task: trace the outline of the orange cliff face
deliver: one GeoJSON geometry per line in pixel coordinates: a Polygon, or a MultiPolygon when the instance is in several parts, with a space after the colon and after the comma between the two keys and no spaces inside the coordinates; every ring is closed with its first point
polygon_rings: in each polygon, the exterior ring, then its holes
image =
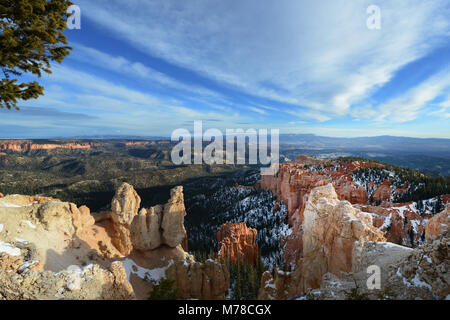
{"type": "Polygon", "coordinates": [[[0,141],[0,151],[29,152],[27,151],[42,150],[64,149],[75,150],[90,150],[96,144],[92,143],[85,143],[71,142],[59,144],[37,144],[30,141],[10,140],[5,141],[0,141]]]}
{"type": "Polygon", "coordinates": [[[321,162],[315,162],[306,156],[301,156],[296,158],[293,162],[285,164],[281,164],[279,172],[273,176],[263,176],[259,184],[262,189],[271,191],[278,196],[281,201],[285,202],[288,207],[290,221],[295,218],[294,215],[298,215],[301,217],[310,192],[314,188],[332,183],[340,199],[355,203],[364,204],[368,202],[368,195],[365,189],[354,181],[350,173],[365,166],[365,163],[355,162],[338,166],[325,166],[332,163],[324,160],[313,159],[321,162]],[[325,167],[320,170],[312,169],[310,165],[322,165],[325,167]]]}
{"type": "MultiPolygon", "coordinates": [[[[288,238],[283,240],[285,245],[284,258],[291,263],[295,263],[302,254],[303,240],[303,230],[304,212],[310,193],[314,189],[331,183],[335,190],[339,200],[346,200],[362,211],[371,214],[374,226],[383,232],[388,241],[402,245],[413,246],[423,239],[426,222],[430,217],[426,215],[421,215],[413,203],[393,204],[393,199],[395,194],[399,195],[408,190],[408,184],[397,188],[391,184],[391,177],[379,184],[368,181],[364,187],[357,181],[353,179],[352,172],[361,168],[366,168],[370,166],[383,166],[383,165],[371,162],[361,162],[357,161],[346,163],[317,159],[307,156],[299,156],[290,163],[280,164],[280,171],[274,176],[263,176],[258,184],[260,188],[274,193],[279,199],[287,205],[289,213],[289,222],[294,230],[288,238]]],[[[440,197],[444,203],[449,202],[446,195],[440,197]]]]}
{"type": "Polygon", "coordinates": [[[218,259],[222,258],[226,261],[237,263],[237,261],[243,262],[245,258],[249,264],[254,265],[257,263],[259,253],[257,241],[256,243],[257,230],[247,227],[243,221],[242,223],[235,224],[227,223],[221,226],[217,233],[218,247],[219,248],[218,259]]]}

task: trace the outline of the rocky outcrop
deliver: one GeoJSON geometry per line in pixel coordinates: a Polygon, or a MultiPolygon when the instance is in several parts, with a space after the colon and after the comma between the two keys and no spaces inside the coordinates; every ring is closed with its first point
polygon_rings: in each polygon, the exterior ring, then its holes
{"type": "Polygon", "coordinates": [[[117,190],[115,195],[111,203],[111,218],[115,223],[129,226],[137,214],[140,207],[141,200],[139,196],[132,186],[127,183],[123,183],[117,190]]]}
{"type": "MultiPolygon", "coordinates": [[[[340,200],[346,200],[359,209],[372,215],[374,226],[381,229],[388,241],[398,244],[413,247],[423,243],[425,236],[425,226],[427,219],[431,218],[430,212],[432,208],[426,208],[425,213],[418,210],[418,206],[414,203],[393,203],[397,197],[408,191],[408,184],[401,185],[393,172],[384,170],[384,176],[378,177],[379,181],[367,181],[367,172],[360,171],[355,176],[355,171],[362,169],[370,169],[376,167],[383,168],[384,165],[369,161],[355,161],[351,162],[317,159],[307,156],[300,156],[288,163],[281,164],[278,173],[272,176],[263,176],[258,184],[262,189],[270,191],[276,195],[278,199],[287,205],[289,213],[289,222],[294,232],[282,241],[285,246],[284,257],[288,263],[295,264],[302,255],[303,241],[303,226],[304,212],[310,192],[315,188],[331,183],[335,189],[337,195],[340,200]]],[[[440,197],[444,204],[450,201],[446,194],[440,197]]]]}
{"type": "Polygon", "coordinates": [[[238,261],[243,262],[244,258],[250,265],[256,265],[259,253],[257,241],[256,243],[257,230],[247,227],[245,222],[235,224],[227,223],[221,226],[217,233],[218,249],[219,247],[218,258],[226,261],[235,263],[238,261]]]}
{"type": "Polygon", "coordinates": [[[359,209],[370,214],[373,219],[374,226],[380,229],[384,234],[388,241],[396,244],[413,247],[421,242],[424,234],[426,221],[425,216],[421,216],[416,209],[414,203],[406,203],[404,204],[392,204],[388,207],[364,205],[354,205],[359,209]]]}
{"type": "Polygon", "coordinates": [[[282,292],[290,296],[304,292],[308,289],[320,287],[323,275],[329,272],[338,276],[343,272],[351,272],[353,265],[353,253],[354,247],[367,241],[385,241],[383,233],[374,227],[371,216],[355,208],[347,201],[340,201],[331,183],[325,186],[314,188],[310,195],[304,211],[304,218],[302,228],[303,256],[298,262],[293,272],[285,274],[281,279],[266,279],[262,286],[261,297],[273,296],[273,293],[264,293],[265,287],[283,287],[282,283],[286,283],[289,287],[284,287],[282,292]]]}
{"type": "Polygon", "coordinates": [[[367,242],[356,249],[354,268],[351,273],[343,273],[340,278],[330,273],[324,275],[322,285],[319,290],[310,290],[300,299],[323,300],[349,300],[363,297],[368,300],[423,300],[446,299],[450,293],[450,278],[448,277],[450,240],[449,234],[445,234],[414,249],[388,243],[376,242],[367,242]],[[381,279],[379,289],[366,286],[372,273],[368,273],[368,266],[376,266],[380,268],[381,279]]]}
{"type": "Polygon", "coordinates": [[[349,201],[352,203],[358,203],[365,204],[368,200],[368,195],[365,189],[355,182],[351,176],[350,173],[359,168],[366,166],[366,163],[355,162],[339,165],[336,163],[325,160],[317,159],[307,156],[299,156],[290,163],[280,165],[280,169],[276,175],[272,176],[268,175],[262,177],[259,186],[263,189],[271,191],[282,201],[288,206],[289,213],[292,218],[295,212],[301,219],[304,208],[311,190],[317,187],[332,183],[340,199],[349,201]],[[316,169],[317,166],[321,169],[316,169]]]}
{"type": "Polygon", "coordinates": [[[204,263],[192,262],[178,262],[172,265],[167,269],[166,274],[167,278],[174,281],[176,286],[179,290],[181,298],[188,299],[225,300],[230,283],[230,276],[228,270],[225,265],[220,264],[212,260],[208,260],[204,263]]]}
{"type": "Polygon", "coordinates": [[[331,184],[317,188],[312,191],[304,213],[303,232],[303,250],[302,269],[303,285],[305,289],[320,287],[322,276],[328,272],[338,275],[343,271],[347,272],[351,270],[353,257],[353,249],[357,243],[363,243],[366,241],[385,241],[383,234],[377,229],[373,225],[371,216],[354,208],[348,201],[340,201],[332,185],[331,184]]]}
{"type": "Polygon", "coordinates": [[[287,272],[281,271],[275,268],[274,272],[275,276],[273,277],[269,271],[265,271],[262,276],[260,290],[258,294],[258,300],[286,300],[291,298],[296,295],[296,288],[298,284],[298,277],[292,272],[287,272]]]}
{"type": "Polygon", "coordinates": [[[130,254],[133,248],[131,239],[130,226],[133,220],[138,213],[140,206],[141,200],[137,193],[132,186],[124,182],[118,189],[111,203],[111,207],[112,211],[110,216],[113,223],[113,229],[114,233],[112,237],[112,242],[123,255],[127,255],[130,254]]]}
{"type": "Polygon", "coordinates": [[[77,266],[71,266],[66,269],[56,273],[51,271],[40,271],[34,268],[36,261],[24,261],[20,258],[10,256],[4,253],[0,258],[0,299],[9,300],[81,300],[116,300],[133,299],[134,295],[132,287],[126,278],[125,271],[120,263],[113,263],[108,271],[97,265],[90,265],[82,268],[77,266]]]}
{"type": "Polygon", "coordinates": [[[216,261],[210,260],[205,263],[197,263],[182,247],[188,241],[184,225],[185,207],[182,187],[174,188],[171,192],[171,197],[167,204],[140,210],[140,198],[131,185],[124,184],[119,187],[113,200],[111,212],[101,214],[95,219],[88,208],[50,198],[19,196],[6,196],[0,200],[0,299],[127,299],[131,298],[146,299],[153,286],[163,278],[173,279],[180,290],[181,295],[187,299],[225,299],[229,286],[229,275],[226,267],[216,261]]]}
{"type": "MultiPolygon", "coordinates": [[[[121,266],[111,265],[112,261],[105,258],[99,249],[98,242],[102,239],[110,239],[104,229],[94,225],[94,220],[88,208],[83,206],[79,208],[74,204],[51,199],[42,199],[35,197],[13,196],[6,196],[0,206],[0,298],[8,299],[129,299],[134,297],[133,290],[127,279],[123,277],[124,271],[121,266]],[[110,269],[104,269],[109,265],[110,269]]],[[[116,250],[109,241],[109,249],[116,250]]],[[[116,251],[110,256],[118,255],[116,251]]]]}
{"type": "Polygon", "coordinates": [[[448,232],[450,228],[450,205],[447,205],[445,209],[441,213],[437,214],[427,222],[425,229],[426,240],[427,239],[433,239],[440,236],[446,232],[448,232]]]}

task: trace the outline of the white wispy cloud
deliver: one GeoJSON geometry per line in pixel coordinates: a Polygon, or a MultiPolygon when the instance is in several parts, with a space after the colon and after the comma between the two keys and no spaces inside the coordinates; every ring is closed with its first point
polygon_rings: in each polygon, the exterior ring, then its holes
{"type": "Polygon", "coordinates": [[[450,88],[450,68],[445,68],[445,69],[425,80],[413,88],[402,94],[398,97],[396,97],[387,101],[377,108],[376,114],[378,114],[375,119],[381,121],[386,119],[397,122],[405,122],[417,119],[421,111],[430,106],[431,103],[444,92],[449,92],[450,88]]]}
{"type": "Polygon", "coordinates": [[[256,0],[241,2],[215,0],[192,0],[188,1],[160,0],[146,2],[131,0],[125,2],[116,0],[79,1],[86,16],[107,28],[142,51],[161,58],[248,93],[284,103],[294,104],[324,113],[331,117],[347,115],[374,92],[388,83],[399,69],[429,53],[449,38],[449,8],[446,1],[430,1],[412,0],[407,2],[393,1],[381,3],[382,17],[382,30],[370,30],[366,28],[366,9],[373,1],[360,1],[328,0],[314,2],[281,0],[263,3],[256,0]]]}
{"type": "Polygon", "coordinates": [[[199,86],[189,85],[170,77],[165,74],[147,66],[138,61],[131,61],[121,56],[115,56],[90,47],[87,47],[78,43],[71,44],[74,49],[73,55],[71,57],[76,60],[90,64],[122,74],[123,76],[143,78],[159,84],[165,86],[194,93],[203,97],[211,97],[218,99],[223,98],[221,94],[217,92],[199,86]]]}

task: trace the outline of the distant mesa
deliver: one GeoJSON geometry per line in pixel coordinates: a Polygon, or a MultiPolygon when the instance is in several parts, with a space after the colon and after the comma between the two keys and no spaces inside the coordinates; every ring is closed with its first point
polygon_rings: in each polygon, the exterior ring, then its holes
{"type": "Polygon", "coordinates": [[[26,140],[8,140],[6,141],[0,141],[0,151],[27,152],[29,151],[40,150],[69,149],[70,150],[89,150],[97,144],[89,142],[71,142],[51,143],[47,143],[41,144],[26,140]]]}
{"type": "Polygon", "coordinates": [[[131,141],[125,142],[125,146],[128,147],[151,146],[160,145],[164,145],[172,143],[168,140],[153,140],[151,141],[131,141]]]}

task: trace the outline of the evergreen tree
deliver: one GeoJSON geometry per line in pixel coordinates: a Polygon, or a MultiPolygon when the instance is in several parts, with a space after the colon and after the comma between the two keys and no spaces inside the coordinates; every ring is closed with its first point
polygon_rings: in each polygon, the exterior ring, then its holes
{"type": "Polygon", "coordinates": [[[175,300],[179,299],[179,295],[178,288],[174,288],[174,280],[162,279],[158,285],[155,285],[149,295],[148,300],[175,300]]]}
{"type": "Polygon", "coordinates": [[[51,61],[61,63],[71,49],[67,45],[67,41],[63,32],[66,28],[68,15],[66,11],[72,3],[68,0],[1,0],[0,5],[0,66],[3,76],[0,80],[0,108],[18,109],[17,104],[19,99],[26,100],[37,98],[43,94],[44,88],[35,81],[27,83],[18,83],[14,77],[19,77],[24,73],[30,73],[41,78],[42,72],[51,73],[51,61]]]}

